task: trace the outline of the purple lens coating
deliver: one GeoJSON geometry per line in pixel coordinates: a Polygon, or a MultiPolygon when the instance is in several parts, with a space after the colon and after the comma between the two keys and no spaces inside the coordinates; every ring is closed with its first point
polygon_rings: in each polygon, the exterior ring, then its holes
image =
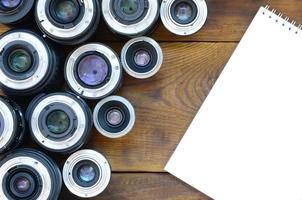
{"type": "Polygon", "coordinates": [[[17,178],[15,182],[15,186],[19,192],[25,193],[26,192],[30,189],[31,185],[30,181],[25,177],[20,177],[18,178],[17,178]]]}
{"type": "Polygon", "coordinates": [[[149,53],[147,51],[143,50],[140,50],[136,52],[134,58],[135,63],[139,66],[142,66],[143,67],[148,65],[151,59],[151,57],[149,53]]]}
{"type": "Polygon", "coordinates": [[[120,124],[123,120],[123,115],[121,111],[117,109],[114,109],[110,110],[107,114],[107,120],[111,125],[115,126],[120,124]]]}
{"type": "Polygon", "coordinates": [[[3,7],[8,8],[16,8],[21,2],[21,0],[0,0],[0,3],[3,7]]]}
{"type": "Polygon", "coordinates": [[[109,72],[109,68],[106,61],[100,56],[96,55],[88,55],[81,60],[78,66],[78,75],[81,81],[85,84],[91,86],[95,86],[99,85],[106,80],[107,76],[109,72]]]}
{"type": "Polygon", "coordinates": [[[186,21],[190,19],[192,17],[193,13],[193,9],[190,4],[183,2],[185,3],[181,3],[177,5],[176,10],[176,15],[178,19],[182,21],[186,21]]]}
{"type": "Polygon", "coordinates": [[[88,165],[84,165],[79,168],[78,175],[81,180],[85,182],[90,182],[94,180],[96,176],[96,173],[93,167],[88,165]]]}

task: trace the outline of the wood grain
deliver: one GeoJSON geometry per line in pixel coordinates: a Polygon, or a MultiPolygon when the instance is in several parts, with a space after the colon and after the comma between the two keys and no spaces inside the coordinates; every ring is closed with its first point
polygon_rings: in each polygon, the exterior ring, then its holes
{"type": "MultiPolygon", "coordinates": [[[[125,173],[121,174],[113,174],[112,178],[111,183],[104,193],[99,196],[91,199],[94,200],[158,200],[211,200],[210,198],[187,185],[168,174],[156,173],[158,174],[150,173],[125,173]]],[[[65,200],[80,200],[80,198],[75,197],[71,194],[65,189],[60,198],[60,199],[65,200]]]]}

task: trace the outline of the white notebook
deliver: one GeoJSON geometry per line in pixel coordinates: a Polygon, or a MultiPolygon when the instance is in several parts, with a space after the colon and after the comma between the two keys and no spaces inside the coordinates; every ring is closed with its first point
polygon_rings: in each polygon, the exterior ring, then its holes
{"type": "Polygon", "coordinates": [[[281,15],[275,14],[275,10],[261,7],[229,61],[170,160],[166,166],[166,170],[180,179],[216,200],[302,200],[302,32],[299,26],[295,26],[294,22],[288,22],[288,18],[283,19],[281,15]]]}

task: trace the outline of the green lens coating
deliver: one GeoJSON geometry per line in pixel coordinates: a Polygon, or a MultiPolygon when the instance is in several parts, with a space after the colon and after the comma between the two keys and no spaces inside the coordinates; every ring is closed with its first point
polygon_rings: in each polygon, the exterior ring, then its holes
{"type": "Polygon", "coordinates": [[[66,0],[58,2],[56,6],[55,7],[55,11],[56,15],[60,22],[65,23],[70,23],[74,21],[77,17],[79,13],[78,6],[73,0],[66,0]]]}
{"type": "Polygon", "coordinates": [[[138,8],[138,0],[121,0],[120,5],[120,7],[123,12],[127,14],[133,14],[137,12],[138,8]]]}
{"type": "Polygon", "coordinates": [[[10,62],[8,62],[10,69],[14,71],[14,72],[21,73],[26,71],[31,67],[32,63],[31,57],[29,53],[26,50],[22,49],[17,49],[13,51],[12,51],[9,56],[8,61],[10,62]]]}
{"type": "Polygon", "coordinates": [[[63,111],[59,110],[56,110],[52,112],[47,116],[46,123],[47,127],[51,133],[59,134],[63,133],[69,128],[70,124],[70,120],[68,115],[63,111]]]}

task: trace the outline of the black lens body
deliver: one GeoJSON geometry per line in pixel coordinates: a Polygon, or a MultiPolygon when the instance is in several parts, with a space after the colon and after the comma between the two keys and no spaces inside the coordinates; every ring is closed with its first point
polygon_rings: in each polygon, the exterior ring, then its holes
{"type": "Polygon", "coordinates": [[[43,3],[39,3],[42,2],[38,0],[35,13],[35,18],[39,28],[48,38],[58,43],[66,45],[73,45],[80,44],[86,41],[94,34],[98,27],[100,22],[101,14],[100,4],[99,0],[91,0],[93,5],[93,15],[92,19],[85,19],[85,13],[90,12],[90,8],[87,8],[86,2],[81,0],[72,0],[72,7],[68,7],[69,9],[73,8],[74,16],[69,18],[67,13],[63,13],[61,17],[58,13],[63,10],[57,10],[60,9],[64,9],[64,7],[59,7],[59,4],[64,2],[61,0],[50,0],[43,3]],[[89,24],[86,29],[81,32],[77,30],[79,27],[72,29],[80,24],[83,26],[87,24],[89,24]],[[65,29],[70,29],[70,37],[61,36],[65,29]],[[42,8],[45,13],[42,17],[39,14],[42,8]],[[46,20],[48,24],[43,24],[46,20]],[[78,32],[74,35],[71,35],[75,32],[78,32]],[[49,28],[51,24],[52,28],[49,28]]]}
{"type": "Polygon", "coordinates": [[[26,112],[26,117],[32,137],[41,147],[49,151],[64,154],[71,153],[82,147],[87,141],[90,135],[93,123],[92,116],[90,109],[84,100],[72,93],[54,93],[50,94],[42,94],[33,99],[31,103],[30,103],[26,112]],[[58,97],[61,100],[49,100],[54,97],[58,97]],[[53,142],[52,144],[47,143],[46,139],[53,142]],[[41,105],[41,101],[46,101],[46,104],[41,105]],[[74,144],[67,146],[67,141],[74,144]],[[60,101],[68,101],[66,104],[60,101]],[[39,113],[35,113],[37,108],[39,113]],[[79,139],[74,139],[75,136],[79,139]],[[66,118],[62,118],[63,115],[66,118]]]}
{"type": "Polygon", "coordinates": [[[34,200],[38,198],[48,200],[57,200],[59,196],[61,190],[62,182],[62,178],[60,170],[55,162],[49,157],[43,153],[33,149],[18,149],[5,156],[0,162],[0,170],[6,170],[8,171],[2,171],[3,176],[1,178],[0,186],[3,193],[4,197],[11,200],[20,199],[30,200],[34,200]],[[46,193],[50,194],[47,196],[41,196],[46,193]],[[22,160],[23,161],[18,163],[18,160],[22,160]],[[3,167],[6,163],[5,169],[3,167]],[[46,174],[45,175],[45,170],[46,169],[46,174]]]}
{"type": "Polygon", "coordinates": [[[0,0],[0,23],[7,24],[18,24],[24,21],[29,19],[29,18],[33,13],[32,14],[33,11],[35,0],[19,0],[20,2],[17,6],[11,7],[7,6],[10,4],[6,3],[5,5],[4,0],[0,0]]]}
{"type": "MultiPolygon", "coordinates": [[[[32,31],[28,30],[18,29],[14,29],[16,30],[9,31],[5,33],[0,37],[0,41],[5,40],[11,35],[15,35],[17,37],[14,39],[10,39],[10,41],[4,46],[1,48],[3,49],[0,54],[0,68],[7,79],[11,79],[15,81],[20,81],[20,86],[27,84],[31,85],[27,88],[18,88],[18,86],[12,87],[6,84],[4,80],[0,80],[0,87],[7,95],[12,96],[25,96],[32,95],[38,93],[42,91],[51,91],[56,89],[59,87],[62,80],[58,77],[59,71],[59,65],[63,57],[63,53],[57,48],[55,49],[53,45],[47,42],[40,36],[32,31]],[[27,71],[21,72],[17,72],[13,70],[10,65],[10,59],[13,52],[20,49],[26,52],[29,56],[31,61],[31,65],[27,71]],[[36,84],[32,85],[32,82],[29,78],[36,78],[43,75],[37,74],[36,73],[43,68],[47,68],[45,74],[36,84]],[[42,55],[46,60],[48,64],[45,64],[40,60],[42,52],[45,52],[45,55],[42,55]],[[40,41],[39,46],[34,46],[34,42],[30,40],[35,37],[35,40],[40,41]],[[26,40],[21,40],[17,38],[18,33],[25,35],[24,38],[26,40]],[[22,80],[29,80],[24,83],[22,83],[22,80]]],[[[19,62],[14,63],[18,66],[19,62]]],[[[16,61],[21,61],[17,59],[16,61]]]]}
{"type": "MultiPolygon", "coordinates": [[[[19,146],[22,142],[23,141],[26,129],[26,125],[22,109],[13,101],[6,97],[2,96],[0,96],[0,101],[5,104],[5,105],[9,110],[13,120],[9,122],[9,117],[7,116],[2,116],[1,112],[0,114],[0,138],[1,136],[5,137],[9,137],[9,139],[4,146],[0,146],[0,154],[14,149],[19,146]],[[13,123],[12,130],[9,130],[9,135],[3,136],[4,127],[9,123],[13,123]]],[[[0,109],[1,110],[4,108],[2,107],[0,109]]]]}

